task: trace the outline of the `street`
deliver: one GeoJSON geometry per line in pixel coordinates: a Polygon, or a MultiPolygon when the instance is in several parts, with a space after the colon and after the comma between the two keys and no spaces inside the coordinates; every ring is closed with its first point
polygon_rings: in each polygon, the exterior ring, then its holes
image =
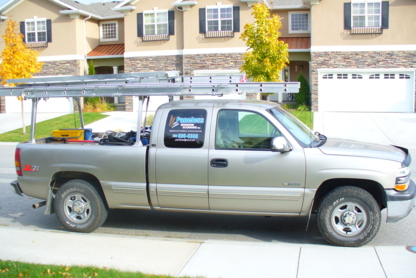
{"type": "MultiPolygon", "coordinates": [[[[204,214],[138,210],[111,210],[107,219],[103,226],[94,232],[102,234],[119,234],[161,238],[174,238],[201,241],[210,240],[264,242],[328,245],[319,232],[314,215],[311,219],[308,231],[305,231],[307,219],[303,217],[270,217],[204,214]]],[[[39,200],[26,196],[22,197],[13,193],[9,184],[16,179],[14,164],[14,154],[15,144],[0,144],[0,204],[0,226],[26,227],[30,229],[63,230],[62,226],[55,215],[43,215],[44,207],[37,209],[32,209],[32,204],[39,202],[39,200]]],[[[416,235],[414,231],[416,227],[416,213],[414,209],[408,217],[396,223],[385,223],[385,212],[383,212],[383,221],[378,235],[367,245],[374,246],[416,246],[416,235]]]]}

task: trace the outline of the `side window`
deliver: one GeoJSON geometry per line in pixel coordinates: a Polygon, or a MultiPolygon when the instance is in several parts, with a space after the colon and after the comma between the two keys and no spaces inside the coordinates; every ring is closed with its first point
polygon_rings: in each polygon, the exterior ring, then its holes
{"type": "Polygon", "coordinates": [[[216,148],[221,149],[251,149],[270,150],[271,138],[281,135],[279,131],[265,118],[261,115],[250,111],[230,110],[221,110],[218,114],[216,132],[216,148]]]}
{"type": "Polygon", "coordinates": [[[168,115],[166,124],[165,128],[164,143],[166,147],[171,148],[199,148],[203,147],[204,143],[206,119],[206,110],[200,109],[179,109],[175,110],[171,110],[168,115]]]}

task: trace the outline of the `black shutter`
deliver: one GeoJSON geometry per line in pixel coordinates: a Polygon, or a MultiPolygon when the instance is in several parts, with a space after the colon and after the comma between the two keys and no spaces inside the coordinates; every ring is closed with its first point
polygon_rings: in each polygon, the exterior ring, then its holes
{"type": "Polygon", "coordinates": [[[381,27],[384,29],[388,29],[389,27],[389,2],[387,1],[383,1],[382,4],[382,20],[381,27]]]}
{"type": "Polygon", "coordinates": [[[143,13],[137,13],[137,37],[143,37],[143,13]]]}
{"type": "Polygon", "coordinates": [[[174,18],[175,12],[173,11],[168,11],[168,33],[169,35],[173,35],[175,34],[174,29],[174,22],[175,16],[174,18]]]}
{"type": "Polygon", "coordinates": [[[233,6],[233,32],[240,32],[240,7],[238,6],[233,6]]]}
{"type": "Polygon", "coordinates": [[[200,8],[199,11],[199,33],[206,33],[206,15],[205,8],[200,8]]]}
{"type": "Polygon", "coordinates": [[[26,42],[25,31],[25,22],[20,22],[20,33],[24,36],[23,38],[23,42],[26,42]]]}
{"type": "Polygon", "coordinates": [[[350,2],[348,3],[344,3],[344,29],[347,30],[351,30],[351,4],[350,2]]]}
{"type": "Polygon", "coordinates": [[[52,42],[52,27],[51,20],[46,20],[47,36],[47,41],[48,43],[52,42]]]}

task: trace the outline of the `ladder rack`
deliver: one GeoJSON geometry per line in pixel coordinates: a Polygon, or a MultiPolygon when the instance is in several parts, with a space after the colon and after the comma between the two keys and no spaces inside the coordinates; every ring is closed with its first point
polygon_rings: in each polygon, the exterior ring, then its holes
{"type": "MultiPolygon", "coordinates": [[[[246,82],[245,76],[241,75],[219,76],[173,76],[173,72],[141,72],[137,73],[131,73],[104,75],[66,76],[44,77],[24,79],[13,79],[7,80],[9,84],[19,84],[15,87],[0,87],[0,96],[21,96],[25,99],[32,99],[32,115],[31,124],[30,143],[35,144],[35,135],[37,107],[39,100],[57,97],[72,97],[77,103],[80,116],[81,127],[84,128],[84,124],[80,102],[80,97],[109,97],[132,96],[138,97],[139,103],[137,126],[137,132],[140,132],[141,128],[143,101],[146,97],[157,96],[213,95],[220,96],[227,94],[236,93],[240,94],[247,93],[298,93],[300,86],[300,82],[246,82]]],[[[140,140],[136,140],[136,144],[140,145],[140,140]]]]}
{"type": "Polygon", "coordinates": [[[14,87],[6,87],[0,88],[0,96],[21,96],[28,99],[39,98],[62,97],[90,97],[151,96],[163,95],[167,96],[178,95],[216,95],[221,96],[225,94],[236,93],[240,94],[245,93],[297,93],[300,87],[299,82],[246,82],[244,75],[216,76],[170,76],[169,72],[144,72],[142,73],[136,73],[101,75],[73,76],[41,77],[42,78],[14,79],[8,80],[8,83],[21,83],[14,87]]]}

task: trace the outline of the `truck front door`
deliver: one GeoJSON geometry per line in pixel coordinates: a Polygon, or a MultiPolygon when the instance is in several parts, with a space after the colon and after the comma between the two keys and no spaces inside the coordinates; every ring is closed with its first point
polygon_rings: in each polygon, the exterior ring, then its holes
{"type": "Polygon", "coordinates": [[[212,121],[216,121],[216,126],[211,128],[211,132],[215,132],[215,140],[212,144],[209,156],[210,165],[209,170],[209,202],[211,210],[228,211],[285,213],[297,213],[301,211],[304,195],[305,173],[305,159],[303,149],[298,147],[287,153],[271,152],[270,147],[271,138],[283,135],[265,116],[253,111],[225,109],[220,109],[212,121]]]}

